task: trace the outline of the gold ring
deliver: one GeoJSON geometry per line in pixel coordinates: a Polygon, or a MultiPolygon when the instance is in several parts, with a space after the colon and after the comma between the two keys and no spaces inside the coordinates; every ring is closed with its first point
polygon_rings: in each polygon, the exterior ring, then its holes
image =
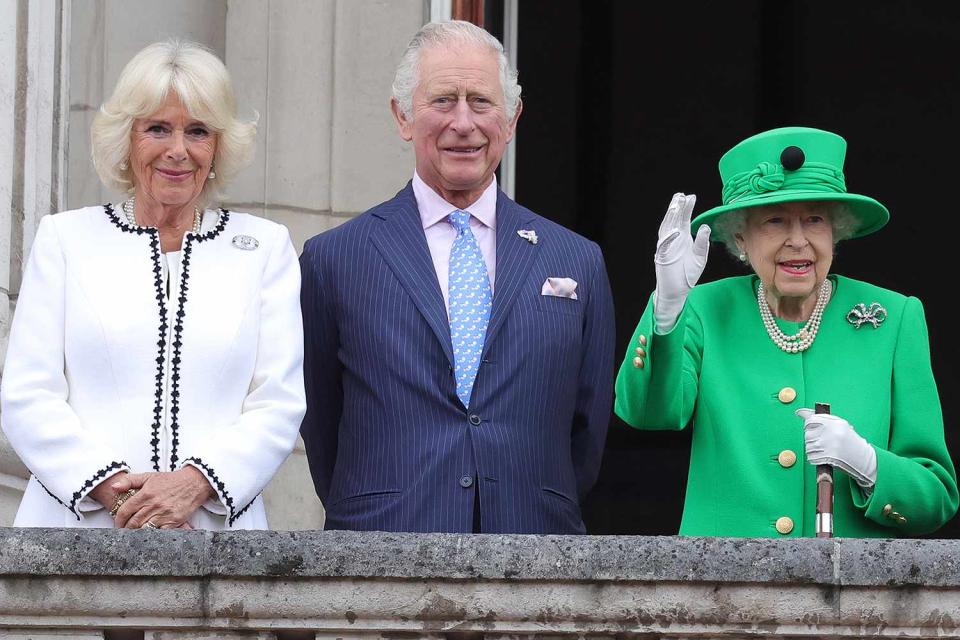
{"type": "Polygon", "coordinates": [[[148,520],[141,528],[145,528],[158,529],[159,527],[152,520],[148,520]]]}
{"type": "Polygon", "coordinates": [[[113,505],[109,513],[111,517],[115,517],[117,513],[124,503],[127,500],[137,493],[137,489],[130,489],[117,496],[113,505]]]}

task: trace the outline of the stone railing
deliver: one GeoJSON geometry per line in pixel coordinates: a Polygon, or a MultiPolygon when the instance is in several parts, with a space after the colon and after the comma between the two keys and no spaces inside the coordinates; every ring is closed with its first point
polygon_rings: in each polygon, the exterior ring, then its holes
{"type": "Polygon", "coordinates": [[[534,637],[701,638],[906,636],[915,638],[960,637],[960,542],[932,540],[856,540],[526,536],[320,532],[239,532],[0,529],[0,638],[146,638],[151,640],[189,638],[472,638],[534,637]]]}

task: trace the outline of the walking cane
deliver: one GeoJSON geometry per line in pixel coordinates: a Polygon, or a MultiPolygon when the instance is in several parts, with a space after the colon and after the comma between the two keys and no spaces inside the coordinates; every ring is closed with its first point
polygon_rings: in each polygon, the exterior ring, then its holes
{"type": "MultiPolygon", "coordinates": [[[[827,464],[816,465],[817,496],[816,511],[816,538],[833,538],[833,500],[834,494],[833,467],[827,464]]],[[[830,404],[817,402],[815,406],[815,414],[830,414],[830,404]]]]}

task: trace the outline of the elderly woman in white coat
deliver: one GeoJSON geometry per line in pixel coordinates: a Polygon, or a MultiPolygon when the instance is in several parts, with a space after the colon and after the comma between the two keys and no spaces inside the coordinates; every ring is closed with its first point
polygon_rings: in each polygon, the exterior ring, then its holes
{"type": "Polygon", "coordinates": [[[127,64],[110,99],[101,108],[92,126],[93,162],[104,184],[129,196],[123,202],[74,210],[42,218],[27,265],[11,332],[0,396],[2,425],[12,446],[32,473],[14,523],[18,526],[165,528],[266,528],[261,492],[293,447],[305,406],[302,372],[302,322],[299,305],[300,276],[295,252],[285,227],[247,214],[207,206],[250,156],[256,125],[237,120],[229,75],[219,58],[198,45],[172,41],[147,46],[127,64]]]}

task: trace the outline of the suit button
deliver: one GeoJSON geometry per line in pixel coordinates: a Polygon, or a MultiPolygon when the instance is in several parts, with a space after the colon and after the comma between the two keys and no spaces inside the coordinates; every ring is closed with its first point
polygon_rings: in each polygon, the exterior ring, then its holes
{"type": "Polygon", "coordinates": [[[644,360],[643,359],[639,357],[635,357],[633,360],[633,366],[636,368],[643,368],[645,364],[644,360]]]}
{"type": "Polygon", "coordinates": [[[796,399],[797,393],[792,387],[785,387],[779,391],[778,396],[779,400],[784,404],[788,404],[792,402],[796,399]]]}
{"type": "Polygon", "coordinates": [[[481,417],[476,414],[472,414],[468,417],[469,421],[472,425],[477,426],[481,424],[481,417]]]}
{"type": "Polygon", "coordinates": [[[794,528],[794,523],[791,518],[786,516],[782,516],[776,520],[775,526],[777,531],[781,534],[785,535],[790,533],[794,528]]]}
{"type": "Polygon", "coordinates": [[[637,347],[635,350],[637,356],[641,356],[641,357],[646,355],[646,350],[641,347],[637,347]]]}
{"type": "Polygon", "coordinates": [[[474,482],[473,477],[469,476],[462,476],[459,481],[460,485],[464,488],[470,488],[474,482]]]}
{"type": "Polygon", "coordinates": [[[640,336],[639,334],[638,340],[639,344],[645,346],[647,343],[647,339],[645,335],[641,334],[640,336]]]}
{"type": "Polygon", "coordinates": [[[906,517],[899,513],[893,510],[892,504],[886,504],[882,511],[883,515],[893,520],[899,524],[903,524],[907,521],[906,517]]]}
{"type": "Polygon", "coordinates": [[[789,450],[782,450],[778,456],[778,461],[781,466],[785,468],[791,467],[795,464],[797,457],[793,451],[789,450]]]}

